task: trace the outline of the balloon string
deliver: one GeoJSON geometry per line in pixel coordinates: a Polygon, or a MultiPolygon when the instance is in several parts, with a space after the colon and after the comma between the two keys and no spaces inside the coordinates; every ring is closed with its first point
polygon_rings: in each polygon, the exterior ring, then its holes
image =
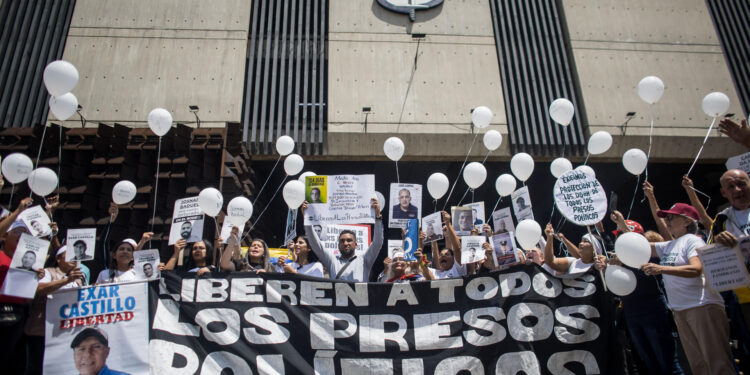
{"type": "Polygon", "coordinates": [[[495,211],[502,198],[502,196],[500,196],[497,200],[491,212],[490,211],[490,216],[488,218],[485,222],[489,222],[489,221],[492,217],[492,215],[495,211]]]}
{"type": "MultiPolygon", "coordinates": [[[[158,186],[160,166],[160,151],[162,139],[160,135],[159,139],[157,155],[157,164],[155,184],[154,191],[154,200],[152,218],[151,228],[151,232],[154,232],[155,214],[157,206],[158,190],[158,186]]],[[[149,240],[149,247],[151,247],[151,240],[149,240]]]]}
{"type": "Polygon", "coordinates": [[[460,202],[456,205],[460,206],[462,204],[463,200],[466,196],[470,189],[471,188],[467,188],[463,195],[459,201],[460,202]]]}
{"type": "Polygon", "coordinates": [[[12,207],[11,209],[12,203],[13,194],[15,189],[14,187],[16,185],[12,183],[11,188],[10,197],[8,206],[8,210],[12,212],[12,207]]]}
{"type": "Polygon", "coordinates": [[[701,146],[690,168],[687,173],[688,177],[689,176],[696,163],[700,156],[707,140],[716,121],[717,117],[714,117],[712,122],[705,137],[701,146]]]}
{"type": "Polygon", "coordinates": [[[629,219],[632,209],[640,184],[640,175],[637,176],[637,181],[635,187],[632,199],[631,200],[626,219],[629,219]]]}
{"type": "Polygon", "coordinates": [[[444,202],[443,210],[446,207],[458,180],[458,177],[460,177],[474,144],[479,133],[476,133],[471,144],[467,153],[464,161],[459,171],[457,178],[455,179],[445,203],[444,202]]]}
{"type": "Polygon", "coordinates": [[[652,139],[654,123],[653,105],[652,103],[649,107],[650,113],[650,125],[649,140],[647,156],[647,161],[645,171],[645,182],[649,181],[648,180],[648,164],[650,159],[650,155],[652,146],[652,139]]]}
{"type": "MultiPolygon", "coordinates": [[[[599,270],[600,275],[603,286],[604,291],[607,291],[608,288],[607,288],[605,280],[604,273],[602,270],[599,270]]],[[[590,237],[594,237],[590,229],[590,226],[588,225],[587,224],[586,228],[590,237]]],[[[595,237],[594,240],[596,240],[595,237]]],[[[602,246],[603,248],[603,243],[602,246]]]]}
{"type": "Polygon", "coordinates": [[[486,155],[481,164],[484,165],[489,156],[492,151],[488,151],[486,155]]]}
{"type": "Polygon", "coordinates": [[[42,136],[40,142],[38,153],[35,164],[34,168],[35,170],[38,166],[39,161],[42,150],[43,145],[46,133],[47,127],[45,124],[42,136]]]}
{"type": "MultiPolygon", "coordinates": [[[[111,216],[110,215],[110,220],[107,225],[103,242],[103,252],[104,268],[108,268],[108,255],[109,249],[108,242],[111,224],[112,224],[111,216]]],[[[150,248],[150,244],[149,242],[149,246],[150,248]]]]}
{"type": "Polygon", "coordinates": [[[604,238],[600,232],[599,231],[596,225],[594,225],[594,227],[600,239],[599,240],[602,246],[603,252],[606,258],[609,258],[606,247],[605,242],[603,239],[604,238]]]}
{"type": "Polygon", "coordinates": [[[254,206],[261,194],[268,182],[269,182],[270,178],[275,170],[282,156],[283,155],[279,155],[279,156],[271,171],[269,173],[264,183],[258,192],[255,197],[255,200],[252,202],[253,206],[254,206]]]}
{"type": "Polygon", "coordinates": [[[546,222],[551,223],[552,221],[555,210],[554,193],[553,191],[553,201],[552,208],[550,213],[549,220],[546,222]]]}
{"type": "Polygon", "coordinates": [[[400,180],[398,168],[398,161],[395,161],[395,165],[397,176],[397,183],[400,183],[400,180]]]}
{"type": "Polygon", "coordinates": [[[590,155],[590,154],[588,151],[584,162],[583,165],[586,165],[589,159],[590,155]]]}
{"type": "Polygon", "coordinates": [[[56,190],[59,189],[60,182],[61,176],[61,169],[62,149],[62,141],[63,143],[62,137],[63,133],[62,131],[63,127],[59,125],[59,135],[58,156],[58,178],[56,190]]]}
{"type": "Polygon", "coordinates": [[[255,226],[271,204],[271,203],[280,190],[286,180],[289,176],[287,174],[277,188],[273,195],[268,201],[266,205],[256,219],[251,225],[247,232],[243,237],[242,240],[246,240],[244,239],[249,235],[251,231],[255,226]]]}

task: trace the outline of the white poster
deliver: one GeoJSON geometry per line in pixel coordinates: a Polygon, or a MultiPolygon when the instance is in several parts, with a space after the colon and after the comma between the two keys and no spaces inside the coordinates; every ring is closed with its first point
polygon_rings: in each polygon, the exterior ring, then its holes
{"type": "Polygon", "coordinates": [[[726,163],[727,170],[734,169],[739,169],[744,171],[750,174],[750,152],[749,152],[729,158],[726,163]]]}
{"type": "Polygon", "coordinates": [[[565,173],[558,178],[554,186],[554,198],[556,207],[565,218],[574,223],[580,225],[593,225],[599,222],[605,217],[607,210],[607,199],[603,189],[595,177],[578,170],[572,170],[565,173]]]}
{"type": "Polygon", "coordinates": [[[497,234],[511,232],[515,232],[515,228],[513,220],[511,214],[510,207],[506,207],[496,211],[492,215],[494,229],[494,233],[497,234]]]}
{"type": "Polygon", "coordinates": [[[425,244],[443,239],[444,235],[442,229],[442,216],[441,212],[436,212],[422,218],[422,230],[426,233],[426,237],[424,240],[425,244]]]}
{"type": "Polygon", "coordinates": [[[19,214],[18,219],[22,220],[25,225],[31,234],[36,237],[49,236],[51,233],[51,229],[49,225],[50,219],[47,214],[41,206],[40,204],[29,208],[23,211],[19,214]]]}
{"type": "Polygon", "coordinates": [[[528,219],[534,220],[531,201],[527,185],[515,190],[511,195],[511,199],[513,206],[514,213],[516,217],[517,222],[528,219]]]}
{"type": "Polygon", "coordinates": [[[451,209],[452,224],[455,231],[458,236],[466,236],[470,235],[474,227],[473,222],[473,216],[471,208],[467,207],[461,207],[453,206],[451,209]]]}
{"type": "Polygon", "coordinates": [[[349,224],[359,223],[366,224],[373,224],[375,219],[371,212],[371,198],[374,194],[374,175],[337,175],[333,176],[312,176],[306,177],[306,189],[310,189],[311,194],[316,187],[321,193],[320,199],[321,203],[309,204],[304,216],[304,225],[349,224]],[[312,184],[316,185],[311,188],[312,184]]]}
{"type": "Polygon", "coordinates": [[[96,232],[96,228],[84,228],[80,229],[70,229],[67,231],[66,244],[67,248],[65,261],[85,261],[94,259],[95,254],[96,232]]]}
{"type": "Polygon", "coordinates": [[[485,236],[461,236],[461,264],[468,264],[477,262],[485,258],[485,253],[482,245],[487,242],[485,236]]]}
{"type": "Polygon", "coordinates": [[[703,272],[706,277],[708,286],[714,291],[719,292],[750,286],[750,276],[747,271],[743,257],[739,250],[744,246],[747,249],[750,237],[743,237],[737,247],[731,248],[726,247],[719,244],[713,244],[696,249],[698,256],[702,262],[703,272]]]}
{"type": "Polygon", "coordinates": [[[136,278],[139,280],[155,280],[160,278],[160,272],[158,268],[160,261],[160,255],[158,249],[151,249],[147,250],[142,250],[133,252],[134,262],[134,270],[136,274],[136,278]]]}
{"type": "Polygon", "coordinates": [[[2,286],[2,290],[0,290],[0,294],[4,295],[30,299],[34,298],[38,285],[39,278],[36,272],[28,272],[30,271],[9,268],[2,286]]]}
{"type": "Polygon", "coordinates": [[[168,244],[173,245],[180,239],[184,239],[189,243],[202,240],[203,231],[204,215],[199,206],[198,201],[198,196],[176,200],[174,206],[173,217],[168,244]]]}
{"type": "Polygon", "coordinates": [[[508,232],[497,234],[492,236],[494,257],[495,266],[499,266],[519,262],[519,258],[516,249],[513,232],[508,232]]]}
{"type": "Polygon", "coordinates": [[[396,252],[403,252],[403,241],[401,240],[388,240],[388,257],[392,259],[393,259],[393,254],[396,252]]]}
{"type": "MultiPolygon", "coordinates": [[[[224,221],[223,222],[220,234],[221,243],[224,244],[228,244],[228,241],[231,234],[231,231],[233,227],[232,223],[225,217],[224,221]]],[[[239,241],[242,236],[242,233],[240,232],[237,239],[237,244],[239,244],[239,241]]]]}
{"type": "Polygon", "coordinates": [[[473,203],[465,204],[464,207],[468,207],[472,209],[472,213],[473,225],[481,229],[481,228],[484,223],[485,211],[484,202],[475,202],[473,203]]]}
{"type": "Polygon", "coordinates": [[[149,370],[149,325],[147,284],[143,281],[134,283],[67,289],[61,290],[51,295],[46,304],[46,325],[44,367],[44,374],[50,375],[63,374],[107,374],[115,371],[128,374],[147,374],[149,370]]]}
{"type": "Polygon", "coordinates": [[[325,250],[339,256],[338,243],[339,234],[344,230],[352,230],[356,235],[357,248],[355,250],[355,254],[365,251],[369,247],[371,240],[370,225],[346,224],[341,224],[339,225],[327,225],[322,227],[325,239],[320,238],[325,250]]]}
{"type": "Polygon", "coordinates": [[[394,228],[400,227],[405,228],[409,219],[421,219],[421,213],[422,191],[422,185],[418,184],[390,183],[389,216],[389,227],[394,228]]]}
{"type": "Polygon", "coordinates": [[[10,266],[12,268],[28,271],[35,272],[40,269],[44,268],[44,264],[46,259],[50,242],[30,235],[26,233],[22,233],[19,240],[13,257],[10,266]]]}

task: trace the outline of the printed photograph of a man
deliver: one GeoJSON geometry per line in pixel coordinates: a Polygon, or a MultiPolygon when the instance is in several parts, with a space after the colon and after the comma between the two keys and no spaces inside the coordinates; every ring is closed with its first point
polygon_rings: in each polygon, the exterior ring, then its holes
{"type": "Polygon", "coordinates": [[[315,187],[310,190],[310,195],[311,201],[308,203],[324,203],[321,199],[321,192],[319,188],[315,187]]]}
{"type": "Polygon", "coordinates": [[[187,240],[189,239],[192,232],[192,224],[190,221],[186,221],[181,224],[180,230],[180,234],[181,238],[187,240]]]}
{"type": "Polygon", "coordinates": [[[21,259],[21,264],[16,268],[31,271],[36,271],[32,268],[36,262],[37,256],[35,252],[33,251],[26,251],[21,259]]]}
{"type": "Polygon", "coordinates": [[[86,253],[88,246],[84,240],[78,240],[73,243],[74,258],[73,256],[72,261],[80,261],[89,260],[93,258],[87,255],[86,253]]]}
{"type": "Polygon", "coordinates": [[[401,188],[398,193],[398,203],[392,207],[392,213],[393,219],[411,219],[418,218],[419,211],[417,207],[410,203],[412,198],[410,190],[406,188],[401,188]]]}
{"type": "Polygon", "coordinates": [[[143,271],[146,278],[150,280],[154,275],[154,269],[152,264],[150,263],[145,263],[143,266],[143,271]]]}
{"type": "Polygon", "coordinates": [[[71,347],[73,350],[73,358],[78,372],[82,375],[130,375],[127,373],[109,369],[105,363],[110,352],[107,333],[102,330],[97,328],[86,328],[77,334],[71,343],[71,347]]]}

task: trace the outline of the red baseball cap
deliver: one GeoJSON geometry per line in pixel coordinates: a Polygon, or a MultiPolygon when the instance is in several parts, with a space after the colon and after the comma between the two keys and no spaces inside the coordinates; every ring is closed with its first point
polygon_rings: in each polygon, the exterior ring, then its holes
{"type": "MultiPolygon", "coordinates": [[[[631,220],[625,220],[626,225],[631,232],[635,232],[643,235],[645,233],[644,229],[641,224],[635,221],[631,220]]],[[[622,231],[618,229],[611,232],[616,236],[618,236],[623,233],[622,232],[622,231]]]]}
{"type": "Polygon", "coordinates": [[[687,217],[693,220],[698,221],[700,217],[698,211],[693,206],[683,203],[676,203],[668,210],[661,210],[657,211],[657,216],[664,219],[667,215],[672,214],[687,217]]]}

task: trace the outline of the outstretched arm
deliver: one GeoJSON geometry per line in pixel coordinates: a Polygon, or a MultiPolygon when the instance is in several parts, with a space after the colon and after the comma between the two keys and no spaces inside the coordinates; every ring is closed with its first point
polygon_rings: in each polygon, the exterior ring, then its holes
{"type": "Polygon", "coordinates": [[[364,260],[365,264],[373,265],[378,256],[383,244],[383,229],[382,218],[379,204],[376,199],[371,199],[371,205],[375,210],[376,219],[375,219],[373,240],[371,244],[366,251],[364,255],[364,260]]]}
{"type": "Polygon", "coordinates": [[[571,241],[561,233],[557,233],[557,237],[561,240],[566,247],[570,255],[576,258],[580,258],[581,257],[580,252],[577,246],[571,241]]]}
{"type": "Polygon", "coordinates": [[[687,176],[689,175],[684,175],[682,179],[682,185],[688,195],[690,201],[692,206],[696,208],[698,212],[700,217],[700,221],[704,228],[708,230],[711,228],[713,221],[711,217],[708,214],[705,208],[696,193],[694,188],[693,181],[687,176]]]}
{"type": "Polygon", "coordinates": [[[220,265],[222,270],[232,272],[237,269],[232,261],[233,257],[240,254],[239,243],[238,239],[239,229],[238,227],[233,227],[230,235],[228,241],[228,243],[221,256],[220,261],[220,265]]]}
{"type": "Polygon", "coordinates": [[[548,223],[545,229],[546,241],[544,252],[544,261],[548,266],[556,271],[563,273],[566,273],[569,267],[569,261],[565,258],[556,258],[553,251],[554,243],[554,230],[551,224],[548,223]]]}
{"type": "Polygon", "coordinates": [[[445,234],[446,245],[452,250],[457,263],[460,264],[461,254],[461,244],[460,240],[455,231],[452,225],[451,220],[450,214],[445,211],[441,211],[442,216],[444,225],[446,229],[445,234]]]}
{"type": "Polygon", "coordinates": [[[665,220],[657,216],[657,213],[660,209],[656,200],[654,192],[654,188],[647,180],[643,185],[643,190],[648,200],[653,219],[656,223],[659,233],[663,236],[666,241],[674,239],[672,235],[667,228],[665,220]]]}
{"type": "Polygon", "coordinates": [[[739,124],[736,122],[728,118],[724,118],[719,124],[719,131],[724,134],[730,137],[734,141],[750,149],[750,128],[747,123],[747,119],[743,119],[739,124]]]}

